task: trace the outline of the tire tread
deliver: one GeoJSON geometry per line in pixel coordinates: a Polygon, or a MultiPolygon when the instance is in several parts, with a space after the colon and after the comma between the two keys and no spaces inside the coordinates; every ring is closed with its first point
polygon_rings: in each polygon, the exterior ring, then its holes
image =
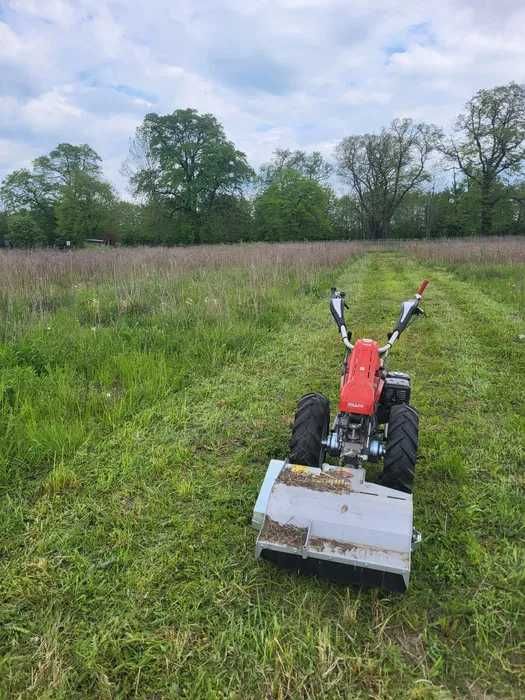
{"type": "Polygon", "coordinates": [[[311,393],[300,398],[297,407],[290,441],[289,462],[314,467],[320,467],[322,451],[322,441],[328,432],[330,408],[329,401],[323,394],[311,393]]]}
{"type": "Polygon", "coordinates": [[[419,417],[417,411],[406,403],[392,406],[389,420],[383,471],[380,477],[380,484],[408,493],[412,493],[417,458],[419,417]]]}

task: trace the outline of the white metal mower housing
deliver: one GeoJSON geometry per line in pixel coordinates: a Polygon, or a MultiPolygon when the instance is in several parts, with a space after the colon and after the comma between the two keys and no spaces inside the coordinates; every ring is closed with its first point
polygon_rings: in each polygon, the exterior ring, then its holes
{"type": "Polygon", "coordinates": [[[420,536],[413,528],[413,508],[412,495],[366,481],[364,468],[338,467],[323,463],[322,469],[291,464],[286,461],[271,460],[254,509],[252,523],[259,531],[256,543],[256,557],[272,561],[280,566],[323,576],[333,580],[367,586],[379,586],[392,591],[404,592],[409,584],[411,551],[420,536]]]}

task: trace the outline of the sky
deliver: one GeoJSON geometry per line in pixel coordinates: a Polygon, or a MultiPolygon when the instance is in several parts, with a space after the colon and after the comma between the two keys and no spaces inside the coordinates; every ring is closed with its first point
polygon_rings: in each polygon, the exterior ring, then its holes
{"type": "Polygon", "coordinates": [[[30,166],[32,160],[62,142],[90,144],[103,159],[105,176],[125,195],[126,181],[120,170],[136,128],[148,112],[167,113],[186,106],[216,115],[228,136],[255,167],[269,160],[275,148],[318,150],[330,158],[337,143],[346,135],[376,131],[398,116],[433,122],[449,130],[465,102],[479,89],[525,79],[524,0],[443,0],[427,3],[418,0],[147,0],[0,0],[0,180],[13,169],[30,166]]]}

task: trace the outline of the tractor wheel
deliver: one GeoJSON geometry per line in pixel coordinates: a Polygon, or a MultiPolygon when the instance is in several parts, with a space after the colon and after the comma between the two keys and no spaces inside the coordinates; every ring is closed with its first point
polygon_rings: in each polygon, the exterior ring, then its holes
{"type": "Polygon", "coordinates": [[[407,493],[412,493],[417,455],[418,439],[418,414],[416,410],[407,404],[399,404],[391,407],[387,433],[383,471],[379,480],[381,484],[407,493]]]}
{"type": "Polygon", "coordinates": [[[324,460],[325,450],[321,441],[326,438],[329,430],[330,408],[328,399],[321,394],[312,393],[304,396],[298,402],[290,443],[289,461],[294,464],[298,464],[313,467],[321,467],[324,460]]]}

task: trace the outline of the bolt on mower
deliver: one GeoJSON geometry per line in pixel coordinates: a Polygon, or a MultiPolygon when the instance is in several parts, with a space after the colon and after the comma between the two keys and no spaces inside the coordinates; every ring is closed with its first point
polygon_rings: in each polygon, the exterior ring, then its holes
{"type": "Polygon", "coordinates": [[[422,538],[414,528],[412,496],[418,441],[418,414],[410,404],[410,376],[404,373],[388,371],[384,365],[388,353],[412,320],[423,313],[420,302],[428,281],[424,279],[414,297],[402,303],[399,319],[384,346],[371,339],[359,339],[353,344],[345,320],[345,293],[332,288],[330,310],[339,330],[345,351],[341,380],[338,411],[330,429],[330,404],[326,397],[318,393],[308,393],[299,400],[292,431],[288,458],[284,460],[271,459],[254,509],[252,523],[259,531],[256,544],[256,556],[285,568],[321,576],[336,581],[364,586],[378,586],[394,592],[404,592],[408,586],[412,551],[422,538]],[[383,460],[383,469],[376,483],[366,481],[366,464],[383,460]]]}

